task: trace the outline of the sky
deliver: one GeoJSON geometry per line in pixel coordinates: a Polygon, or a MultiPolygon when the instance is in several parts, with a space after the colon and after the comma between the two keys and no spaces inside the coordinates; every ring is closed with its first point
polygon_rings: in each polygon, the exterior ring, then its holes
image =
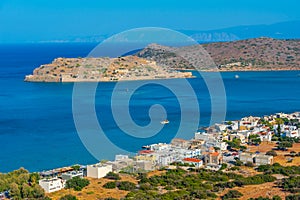
{"type": "Polygon", "coordinates": [[[110,0],[108,1],[98,0],[5,0],[0,0],[0,42],[16,42],[58,40],[64,40],[70,38],[112,34],[134,28],[143,27],[161,27],[179,30],[210,30],[243,25],[271,24],[285,21],[300,20],[300,12],[298,11],[300,4],[299,0],[287,0],[283,1],[275,0],[201,0],[153,0],[149,1],[141,0],[110,0]]]}

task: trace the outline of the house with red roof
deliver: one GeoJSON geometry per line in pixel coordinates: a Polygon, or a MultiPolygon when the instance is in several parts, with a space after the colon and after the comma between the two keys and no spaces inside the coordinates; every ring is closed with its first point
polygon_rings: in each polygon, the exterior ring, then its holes
{"type": "Polygon", "coordinates": [[[193,158],[185,158],[181,161],[184,163],[190,164],[195,166],[197,168],[201,168],[199,167],[203,166],[203,161],[199,159],[193,158]]]}

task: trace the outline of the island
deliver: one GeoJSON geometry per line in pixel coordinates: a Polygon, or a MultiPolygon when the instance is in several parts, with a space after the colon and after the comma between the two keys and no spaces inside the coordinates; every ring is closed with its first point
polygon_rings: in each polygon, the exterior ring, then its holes
{"type": "Polygon", "coordinates": [[[107,57],[91,58],[57,58],[50,64],[42,65],[34,70],[32,75],[28,75],[25,77],[25,81],[32,82],[100,82],[119,81],[142,80],[162,79],[179,78],[189,78],[193,77],[192,72],[180,72],[172,69],[165,66],[157,65],[155,61],[151,61],[135,56],[124,56],[126,57],[111,58],[107,57]]]}

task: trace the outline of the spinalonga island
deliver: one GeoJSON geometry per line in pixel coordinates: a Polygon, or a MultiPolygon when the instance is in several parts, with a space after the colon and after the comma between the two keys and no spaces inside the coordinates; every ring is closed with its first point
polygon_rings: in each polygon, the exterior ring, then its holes
{"type": "Polygon", "coordinates": [[[28,75],[25,77],[25,81],[32,82],[101,82],[139,80],[165,79],[178,78],[192,78],[193,76],[191,72],[180,72],[167,67],[158,65],[155,61],[151,61],[135,56],[124,56],[126,57],[110,58],[106,57],[94,58],[57,58],[50,64],[42,65],[34,70],[32,75],[28,75]]]}

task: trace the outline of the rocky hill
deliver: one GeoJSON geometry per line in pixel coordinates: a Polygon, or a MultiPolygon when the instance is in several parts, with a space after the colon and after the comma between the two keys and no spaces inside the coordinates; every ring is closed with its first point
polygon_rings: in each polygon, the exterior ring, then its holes
{"type": "Polygon", "coordinates": [[[300,70],[300,40],[281,40],[269,38],[257,38],[253,39],[243,40],[231,42],[222,42],[199,45],[185,47],[173,48],[157,45],[156,44],[150,45],[136,54],[137,56],[155,61],[159,64],[169,66],[176,69],[195,69],[211,71],[212,70],[216,70],[216,65],[220,71],[269,70],[300,70]]]}
{"type": "Polygon", "coordinates": [[[58,58],[49,64],[42,65],[34,70],[32,75],[28,75],[25,77],[25,81],[36,82],[87,82],[110,81],[135,80],[178,78],[185,78],[192,77],[192,73],[188,72],[184,73],[173,70],[167,67],[158,66],[155,61],[149,61],[145,59],[134,56],[125,56],[127,57],[111,58],[106,57],[96,58],[58,58]]]}

